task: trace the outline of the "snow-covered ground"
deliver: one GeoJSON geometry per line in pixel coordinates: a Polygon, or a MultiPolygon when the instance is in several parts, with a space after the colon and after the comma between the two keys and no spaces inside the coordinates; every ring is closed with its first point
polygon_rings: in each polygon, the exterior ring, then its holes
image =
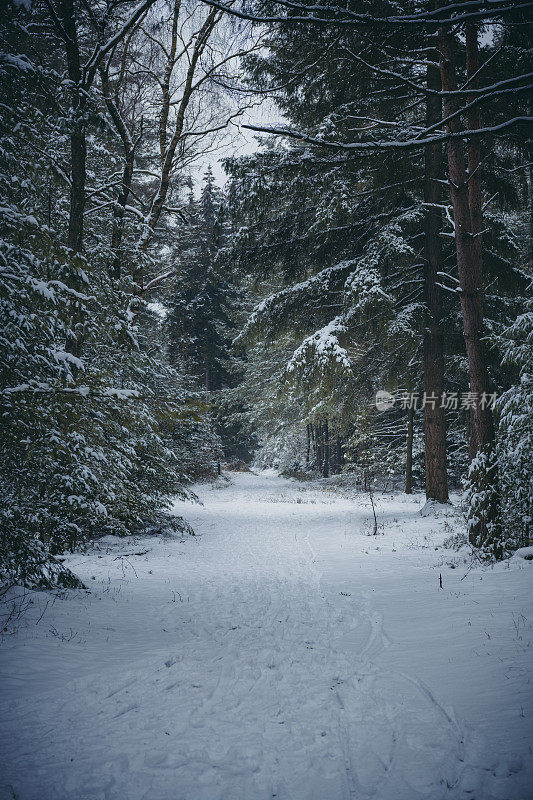
{"type": "Polygon", "coordinates": [[[372,537],[368,499],[337,487],[299,483],[265,473],[231,475],[232,485],[199,487],[204,506],[180,503],[175,508],[193,524],[198,536],[103,540],[91,553],[71,557],[69,563],[91,589],[90,595],[76,590],[48,604],[45,594],[35,594],[15,633],[5,632],[1,648],[0,798],[27,800],[433,800],[440,798],[519,800],[533,799],[532,562],[516,557],[493,568],[472,565],[469,556],[442,547],[459,523],[453,512],[421,516],[422,497],[377,496],[380,535],[372,537]]]}

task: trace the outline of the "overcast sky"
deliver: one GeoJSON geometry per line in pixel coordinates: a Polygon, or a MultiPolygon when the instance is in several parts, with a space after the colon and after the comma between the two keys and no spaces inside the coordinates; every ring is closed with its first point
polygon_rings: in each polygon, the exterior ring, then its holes
{"type": "Polygon", "coordinates": [[[222,187],[228,177],[219,161],[229,156],[251,154],[260,148],[257,139],[258,134],[242,127],[243,124],[280,124],[284,121],[280,111],[271,99],[256,97],[254,101],[254,106],[247,111],[230,125],[226,141],[218,146],[215,151],[209,153],[199,160],[193,177],[199,186],[206,168],[210,164],[218,185],[222,187]]]}

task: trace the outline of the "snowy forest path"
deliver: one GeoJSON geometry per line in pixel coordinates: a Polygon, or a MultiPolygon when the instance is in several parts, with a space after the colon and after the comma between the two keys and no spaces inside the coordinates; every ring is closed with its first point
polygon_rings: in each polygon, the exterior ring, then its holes
{"type": "Polygon", "coordinates": [[[197,540],[149,539],[149,549],[121,540],[110,541],[91,558],[81,557],[77,568],[83,579],[101,581],[102,593],[78,600],[89,616],[87,631],[55,628],[49,650],[39,648],[40,659],[51,660],[58,647],[71,663],[56,664],[55,677],[46,692],[7,703],[1,747],[15,765],[16,795],[21,800],[356,800],[432,800],[473,797],[464,732],[420,680],[382,666],[388,642],[381,614],[373,606],[371,594],[350,580],[350,591],[344,591],[346,568],[353,573],[353,527],[363,528],[367,513],[346,499],[272,475],[238,474],[230,486],[199,488],[203,506],[178,503],[175,512],[185,515],[198,533],[197,540]]]}

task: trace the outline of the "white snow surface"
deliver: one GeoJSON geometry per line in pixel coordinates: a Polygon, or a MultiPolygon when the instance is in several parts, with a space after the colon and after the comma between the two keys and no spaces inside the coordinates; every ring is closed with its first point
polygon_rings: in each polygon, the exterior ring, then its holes
{"type": "Polygon", "coordinates": [[[33,593],[25,614],[5,631],[0,649],[1,724],[0,734],[0,799],[32,800],[433,800],[455,798],[475,800],[526,800],[533,797],[533,701],[531,689],[532,562],[518,557],[490,568],[473,563],[467,551],[456,553],[442,544],[462,523],[456,514],[419,516],[423,496],[376,495],[380,536],[371,535],[371,510],[366,497],[334,484],[300,483],[268,473],[231,475],[231,484],[197,487],[203,506],[181,501],[174,508],[194,526],[198,537],[107,537],[85,554],[69,556],[68,563],[90,588],[90,593],[72,589],[53,602],[45,593],[33,593]]]}

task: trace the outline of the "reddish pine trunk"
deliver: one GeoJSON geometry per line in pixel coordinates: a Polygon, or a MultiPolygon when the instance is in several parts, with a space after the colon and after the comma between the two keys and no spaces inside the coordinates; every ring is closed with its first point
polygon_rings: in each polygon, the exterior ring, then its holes
{"type": "MultiPolygon", "coordinates": [[[[494,432],[492,412],[487,402],[479,402],[491,392],[483,345],[482,222],[482,193],[479,139],[471,136],[468,141],[468,172],[466,166],[463,140],[459,138],[449,140],[447,149],[450,187],[454,213],[455,237],[463,326],[469,369],[470,390],[474,395],[474,404],[471,411],[471,450],[484,455],[479,464],[472,464],[470,479],[473,496],[469,534],[470,543],[490,549],[498,559],[502,555],[497,494],[498,474],[493,448],[494,432]]],[[[440,67],[443,90],[456,92],[458,88],[454,58],[454,41],[451,34],[444,27],[439,32],[440,67]]],[[[466,27],[466,49],[467,79],[470,85],[475,85],[478,62],[478,35],[475,23],[468,23],[466,27]]],[[[457,113],[460,107],[457,95],[448,95],[444,102],[444,117],[457,113]]],[[[467,114],[468,130],[479,130],[480,122],[477,110],[471,110],[467,114]]],[[[447,129],[454,134],[460,132],[460,120],[458,115],[447,123],[447,129]]]]}
{"type": "MultiPolygon", "coordinates": [[[[483,304],[481,236],[476,236],[481,219],[481,187],[478,177],[474,176],[474,189],[470,189],[469,180],[475,166],[467,173],[463,141],[458,138],[449,141],[447,148],[449,178],[455,225],[455,239],[464,335],[469,367],[470,391],[476,394],[477,400],[473,413],[473,433],[476,451],[492,443],[494,438],[494,430],[491,408],[479,402],[483,394],[489,394],[490,389],[483,344],[483,304]],[[473,204],[472,213],[470,205],[471,195],[473,204]]],[[[458,91],[454,58],[453,37],[442,27],[439,32],[440,68],[443,91],[458,91]]],[[[459,104],[455,96],[447,96],[444,102],[444,115],[448,116],[459,110],[459,104]]],[[[447,123],[448,130],[454,134],[460,131],[459,116],[447,123]]],[[[479,163],[478,144],[471,147],[475,165],[479,163]]],[[[470,36],[470,47],[473,47],[472,37],[477,42],[477,37],[470,36]]]]}
{"type": "MultiPolygon", "coordinates": [[[[431,205],[426,208],[425,231],[424,287],[424,297],[427,313],[423,344],[424,386],[426,397],[433,396],[439,399],[434,403],[426,403],[424,411],[425,467],[425,484],[426,498],[445,503],[448,499],[445,410],[440,404],[444,388],[443,338],[441,328],[442,305],[438,274],[442,269],[442,251],[440,235],[442,212],[435,205],[441,202],[441,193],[439,180],[442,176],[442,148],[439,142],[425,147],[425,166],[424,201],[431,205]]],[[[442,103],[439,95],[428,95],[426,106],[426,123],[428,127],[439,122],[442,117],[442,103]]],[[[440,92],[441,86],[440,72],[437,66],[427,65],[427,87],[440,92]]],[[[411,481],[406,478],[406,493],[411,492],[411,481]]]]}

